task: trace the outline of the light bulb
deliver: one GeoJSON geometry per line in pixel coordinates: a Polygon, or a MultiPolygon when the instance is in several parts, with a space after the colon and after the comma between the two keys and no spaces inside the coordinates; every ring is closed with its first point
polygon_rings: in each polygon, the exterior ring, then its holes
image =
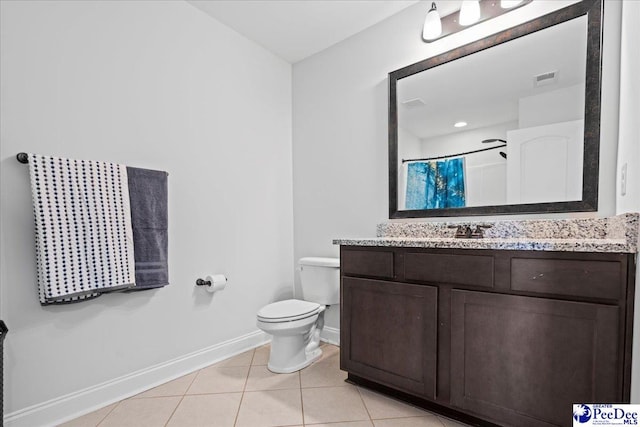
{"type": "Polygon", "coordinates": [[[435,2],[433,2],[431,8],[428,12],[426,16],[423,28],[423,34],[422,36],[424,40],[431,40],[437,38],[442,32],[442,28],[441,19],[439,14],[437,10],[435,2]]]}
{"type": "Polygon", "coordinates": [[[506,9],[512,8],[516,6],[521,3],[522,3],[523,0],[501,0],[500,4],[501,8],[506,9]]]}
{"type": "Polygon", "coordinates": [[[459,25],[467,26],[476,23],[480,18],[480,6],[478,0],[464,0],[462,3],[459,15],[459,25]]]}

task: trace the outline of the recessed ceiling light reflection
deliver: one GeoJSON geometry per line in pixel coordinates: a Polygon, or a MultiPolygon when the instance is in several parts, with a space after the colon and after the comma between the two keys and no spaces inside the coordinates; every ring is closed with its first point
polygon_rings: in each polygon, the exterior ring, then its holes
{"type": "Polygon", "coordinates": [[[454,127],[459,128],[460,128],[464,127],[468,125],[468,123],[463,121],[459,121],[455,123],[454,122],[454,127]]]}

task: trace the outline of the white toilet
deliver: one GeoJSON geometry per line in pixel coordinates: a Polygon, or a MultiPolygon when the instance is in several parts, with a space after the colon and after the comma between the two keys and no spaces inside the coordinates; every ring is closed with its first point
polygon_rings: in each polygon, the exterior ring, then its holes
{"type": "Polygon", "coordinates": [[[277,373],[290,373],[300,370],[320,358],[322,351],[319,347],[320,333],[324,325],[324,312],[327,306],[340,303],[339,280],[339,258],[330,258],[308,257],[299,259],[302,292],[304,300],[292,299],[276,302],[268,305],[259,310],[257,314],[257,326],[265,332],[273,336],[268,367],[270,371],[277,373]]]}

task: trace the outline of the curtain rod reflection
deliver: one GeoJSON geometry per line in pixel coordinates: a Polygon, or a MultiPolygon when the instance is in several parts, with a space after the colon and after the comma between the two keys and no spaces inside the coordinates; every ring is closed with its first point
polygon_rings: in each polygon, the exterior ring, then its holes
{"type": "Polygon", "coordinates": [[[402,163],[418,161],[427,161],[445,159],[462,156],[464,155],[477,153],[506,147],[507,143],[502,145],[485,148],[471,151],[448,155],[432,157],[427,158],[411,159],[402,159],[402,163]]]}

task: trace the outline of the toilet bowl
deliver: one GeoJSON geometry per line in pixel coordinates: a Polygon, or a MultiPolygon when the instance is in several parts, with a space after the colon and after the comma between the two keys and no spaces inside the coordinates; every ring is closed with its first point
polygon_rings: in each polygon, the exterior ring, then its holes
{"type": "Polygon", "coordinates": [[[301,268],[301,285],[304,299],[291,299],[268,304],[257,312],[257,326],[262,330],[272,336],[271,349],[267,368],[274,373],[289,373],[297,371],[309,365],[321,357],[323,351],[319,348],[320,340],[320,333],[324,325],[324,313],[327,306],[339,303],[339,260],[335,258],[303,258],[299,261],[301,268]]]}
{"type": "Polygon", "coordinates": [[[319,346],[319,336],[323,325],[325,306],[315,303],[293,299],[270,304],[259,311],[257,325],[263,331],[273,336],[268,366],[269,370],[276,373],[290,373],[302,369],[321,357],[322,352],[319,346]]]}

